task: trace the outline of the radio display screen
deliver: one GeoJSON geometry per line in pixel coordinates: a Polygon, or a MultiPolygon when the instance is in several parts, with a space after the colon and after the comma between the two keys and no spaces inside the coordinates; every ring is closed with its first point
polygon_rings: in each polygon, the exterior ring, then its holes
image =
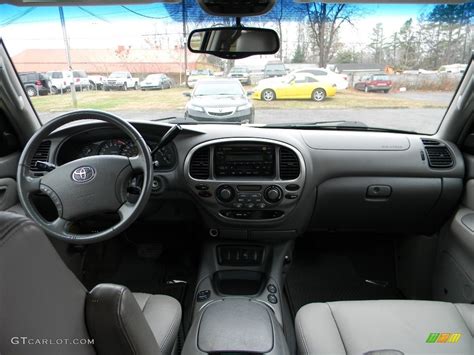
{"type": "Polygon", "coordinates": [[[271,177],[275,175],[275,148],[272,144],[237,143],[235,144],[229,143],[215,145],[214,152],[214,169],[216,177],[271,177]]]}
{"type": "Polygon", "coordinates": [[[233,162],[246,162],[264,161],[264,157],[261,155],[237,155],[234,154],[230,155],[226,155],[225,157],[226,161],[233,162]]]}

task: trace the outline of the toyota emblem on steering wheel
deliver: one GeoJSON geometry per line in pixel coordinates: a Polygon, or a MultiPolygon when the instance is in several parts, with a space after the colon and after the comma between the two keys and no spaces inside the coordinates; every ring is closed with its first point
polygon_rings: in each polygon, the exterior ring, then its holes
{"type": "Polygon", "coordinates": [[[74,170],[72,174],[72,180],[78,183],[86,183],[92,180],[93,180],[96,175],[96,172],[94,168],[90,166],[83,166],[74,170]]]}

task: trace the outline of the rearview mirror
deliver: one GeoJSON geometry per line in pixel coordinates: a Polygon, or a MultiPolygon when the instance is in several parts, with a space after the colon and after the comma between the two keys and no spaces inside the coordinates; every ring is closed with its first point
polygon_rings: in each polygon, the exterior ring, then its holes
{"type": "Polygon", "coordinates": [[[259,28],[252,28],[237,26],[239,27],[227,27],[200,29],[192,31],[188,40],[188,47],[191,52],[196,53],[200,53],[211,54],[224,59],[238,59],[256,55],[273,54],[279,51],[280,45],[278,34],[274,30],[259,28]]]}

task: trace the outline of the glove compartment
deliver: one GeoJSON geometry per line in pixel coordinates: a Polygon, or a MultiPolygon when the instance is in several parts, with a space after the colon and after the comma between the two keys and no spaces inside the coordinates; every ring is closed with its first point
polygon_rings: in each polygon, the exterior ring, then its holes
{"type": "Polygon", "coordinates": [[[321,230],[352,230],[426,232],[434,231],[452,212],[462,192],[462,179],[456,179],[405,177],[341,177],[328,180],[319,185],[316,204],[311,225],[312,229],[321,230]]]}

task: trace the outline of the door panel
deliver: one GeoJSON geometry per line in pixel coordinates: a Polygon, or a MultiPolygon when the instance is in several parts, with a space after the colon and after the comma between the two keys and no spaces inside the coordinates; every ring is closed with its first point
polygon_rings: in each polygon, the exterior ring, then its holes
{"type": "MultiPolygon", "coordinates": [[[[448,224],[441,232],[436,266],[433,281],[433,296],[435,300],[439,300],[462,303],[474,303],[474,229],[474,185],[474,176],[468,175],[465,188],[463,199],[459,208],[452,219],[448,224]]],[[[465,153],[466,172],[471,172],[474,165],[474,156],[465,153]]]]}
{"type": "Polygon", "coordinates": [[[277,88],[277,98],[280,99],[284,99],[293,98],[294,90],[294,85],[285,83],[278,85],[277,88]]]}
{"type": "Polygon", "coordinates": [[[8,210],[8,209],[17,204],[17,194],[16,181],[11,178],[0,178],[0,211],[8,210]]]}

